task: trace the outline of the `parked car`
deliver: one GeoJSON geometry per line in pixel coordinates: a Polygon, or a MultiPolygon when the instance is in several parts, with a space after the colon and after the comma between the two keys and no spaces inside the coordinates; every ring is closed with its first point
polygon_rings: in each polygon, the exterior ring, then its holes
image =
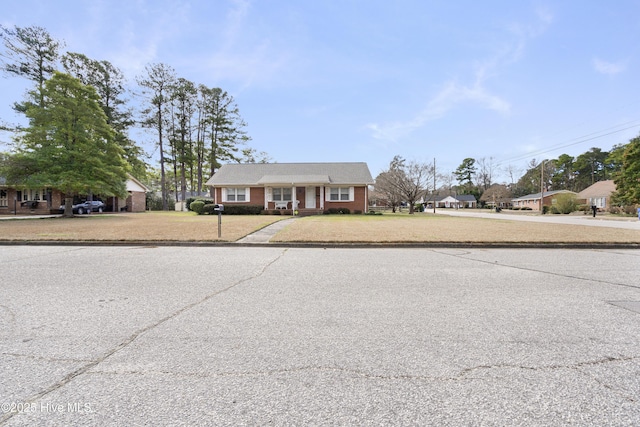
{"type": "MultiPolygon", "coordinates": [[[[72,210],[74,214],[81,214],[88,213],[90,208],[92,212],[103,212],[105,208],[105,203],[98,200],[90,202],[88,201],[73,205],[72,210]]],[[[64,211],[65,209],[65,205],[61,205],[59,210],[64,211]]]]}

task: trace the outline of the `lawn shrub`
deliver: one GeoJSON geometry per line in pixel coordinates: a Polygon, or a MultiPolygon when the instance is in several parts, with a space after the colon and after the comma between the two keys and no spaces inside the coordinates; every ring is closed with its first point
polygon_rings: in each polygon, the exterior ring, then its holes
{"type": "MultiPolygon", "coordinates": [[[[264,209],[262,205],[224,205],[224,209],[223,214],[228,215],[260,215],[264,209]]],[[[203,207],[203,213],[208,214],[217,214],[218,211],[214,211],[216,204],[205,204],[203,207]]]]}
{"type": "Polygon", "coordinates": [[[530,207],[525,206],[520,208],[522,209],[520,210],[526,210],[530,211],[533,209],[530,207]]]}
{"type": "Polygon", "coordinates": [[[577,210],[577,206],[578,206],[575,194],[566,193],[556,195],[554,206],[559,213],[564,214],[568,214],[573,212],[577,210]]]}
{"type": "Polygon", "coordinates": [[[203,209],[205,205],[204,201],[200,200],[193,200],[193,201],[189,203],[188,208],[189,210],[194,212],[200,215],[203,213],[203,209]]]}
{"type": "Polygon", "coordinates": [[[185,200],[186,205],[188,210],[192,210],[190,207],[192,202],[197,201],[202,201],[205,205],[213,203],[213,199],[209,197],[201,196],[197,196],[199,197],[190,197],[185,200]]]}
{"type": "Polygon", "coordinates": [[[330,208],[324,211],[324,214],[350,214],[350,210],[349,209],[344,207],[339,207],[341,208],[330,208]]]}

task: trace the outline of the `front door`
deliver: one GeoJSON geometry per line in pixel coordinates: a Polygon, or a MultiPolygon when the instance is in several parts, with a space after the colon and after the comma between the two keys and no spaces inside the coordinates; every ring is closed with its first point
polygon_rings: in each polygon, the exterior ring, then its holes
{"type": "Polygon", "coordinates": [[[306,187],[305,206],[305,208],[311,209],[315,209],[316,207],[316,188],[314,187],[306,187]]]}

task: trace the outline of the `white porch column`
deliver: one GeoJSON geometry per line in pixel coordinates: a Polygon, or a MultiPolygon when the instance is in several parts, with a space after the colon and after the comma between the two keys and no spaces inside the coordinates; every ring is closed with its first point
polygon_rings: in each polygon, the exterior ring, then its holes
{"type": "Polygon", "coordinates": [[[264,209],[267,210],[268,208],[268,188],[266,187],[264,187],[264,209]]]}
{"type": "Polygon", "coordinates": [[[295,215],[295,212],[297,208],[296,204],[297,196],[296,191],[296,187],[292,182],[292,203],[291,201],[292,206],[291,207],[292,211],[292,215],[295,215]]]}
{"type": "Polygon", "coordinates": [[[325,186],[320,186],[320,209],[324,210],[325,194],[325,186]]]}

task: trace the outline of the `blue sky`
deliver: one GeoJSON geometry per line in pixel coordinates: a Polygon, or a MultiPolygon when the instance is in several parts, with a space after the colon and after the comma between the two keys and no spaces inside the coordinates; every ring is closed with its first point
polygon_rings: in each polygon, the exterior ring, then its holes
{"type": "MultiPolygon", "coordinates": [[[[440,173],[451,172],[467,157],[493,159],[501,169],[510,165],[522,173],[530,159],[554,158],[563,153],[576,156],[595,146],[607,151],[615,144],[625,143],[640,133],[640,3],[633,0],[498,1],[354,0],[299,1],[271,0],[128,0],[67,0],[63,2],[26,0],[4,3],[0,23],[5,27],[40,25],[55,37],[65,41],[67,51],[83,53],[94,59],[109,60],[123,71],[132,85],[148,63],[165,63],[172,66],[180,77],[225,90],[233,95],[247,124],[252,147],[268,153],[276,162],[366,161],[375,178],[397,153],[410,161],[436,162],[440,173]]],[[[19,78],[0,78],[0,119],[15,121],[9,105],[21,98],[28,84],[19,78]]],[[[139,143],[149,152],[153,152],[153,134],[136,134],[139,143]]],[[[495,181],[510,181],[504,172],[495,181]]],[[[0,133],[0,141],[6,142],[9,136],[0,133]]]]}

